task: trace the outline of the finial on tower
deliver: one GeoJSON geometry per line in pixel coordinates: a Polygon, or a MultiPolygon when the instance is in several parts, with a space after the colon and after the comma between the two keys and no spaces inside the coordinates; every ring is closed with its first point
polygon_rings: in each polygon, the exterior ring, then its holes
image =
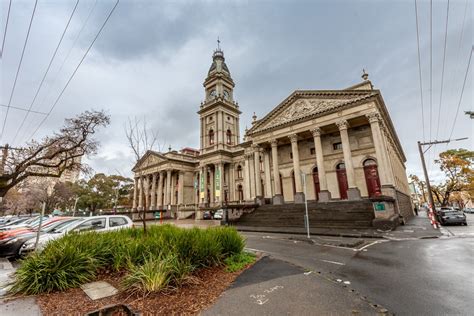
{"type": "Polygon", "coordinates": [[[168,149],[169,151],[170,153],[172,149],[171,145],[170,144],[168,149]]]}
{"type": "Polygon", "coordinates": [[[368,76],[368,72],[367,74],[364,68],[363,71],[363,73],[361,77],[364,79],[362,80],[368,80],[369,74],[368,76]]]}
{"type": "Polygon", "coordinates": [[[217,49],[220,50],[220,40],[218,35],[217,42],[217,49]]]}

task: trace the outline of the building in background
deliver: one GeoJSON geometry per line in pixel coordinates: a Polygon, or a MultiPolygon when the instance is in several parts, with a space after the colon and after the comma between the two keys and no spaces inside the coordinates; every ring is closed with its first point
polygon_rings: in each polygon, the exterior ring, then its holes
{"type": "Polygon", "coordinates": [[[296,90],[260,120],[254,114],[251,128],[246,131],[242,140],[240,136],[240,108],[234,97],[234,82],[221,50],[217,48],[212,57],[212,63],[204,83],[205,99],[197,110],[200,122],[200,151],[185,148],[179,152],[173,151],[163,153],[148,151],[133,168],[135,176],[134,208],[155,210],[179,208],[193,212],[223,205],[303,203],[305,199],[322,202],[346,202],[389,197],[393,203],[394,213],[408,217],[412,216],[411,195],[405,170],[405,156],[380,91],[375,89],[364,71],[362,82],[343,90],[296,90]],[[303,179],[307,184],[305,197],[303,179]]]}

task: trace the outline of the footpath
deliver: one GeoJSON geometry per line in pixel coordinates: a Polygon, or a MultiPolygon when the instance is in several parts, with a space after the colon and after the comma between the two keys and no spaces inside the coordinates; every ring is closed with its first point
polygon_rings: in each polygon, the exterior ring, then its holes
{"type": "MultiPolygon", "coordinates": [[[[394,230],[384,230],[372,228],[355,229],[337,228],[310,228],[310,234],[318,236],[329,236],[355,238],[373,238],[397,240],[438,238],[443,235],[439,229],[434,229],[425,213],[420,211],[419,215],[412,218],[404,225],[399,226],[394,230]]],[[[307,235],[306,227],[257,227],[234,225],[236,229],[243,232],[260,232],[271,233],[294,234],[307,235]]],[[[160,224],[170,224],[185,228],[199,227],[203,228],[221,225],[219,220],[201,220],[197,221],[192,219],[186,219],[184,220],[165,220],[161,223],[160,221],[148,222],[147,225],[160,224]]]]}

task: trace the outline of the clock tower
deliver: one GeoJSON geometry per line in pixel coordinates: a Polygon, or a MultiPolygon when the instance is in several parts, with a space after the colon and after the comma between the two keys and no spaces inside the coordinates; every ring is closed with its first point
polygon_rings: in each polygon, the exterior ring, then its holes
{"type": "Polygon", "coordinates": [[[241,113],[237,104],[234,100],[233,90],[235,85],[225,61],[224,54],[219,45],[212,55],[212,63],[203,85],[205,90],[205,99],[202,103],[198,112],[201,121],[200,140],[200,144],[201,154],[217,151],[231,151],[240,142],[239,127],[239,116],[241,113]]]}

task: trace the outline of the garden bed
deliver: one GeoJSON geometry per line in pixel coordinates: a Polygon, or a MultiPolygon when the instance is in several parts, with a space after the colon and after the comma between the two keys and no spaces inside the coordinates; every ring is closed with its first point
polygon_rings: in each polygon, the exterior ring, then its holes
{"type": "MultiPolygon", "coordinates": [[[[86,294],[79,288],[70,289],[66,291],[47,294],[42,294],[37,296],[37,302],[41,309],[41,312],[45,315],[83,315],[88,312],[94,311],[110,305],[121,304],[127,305],[135,312],[139,312],[145,315],[195,315],[211,306],[217,299],[230,285],[243,270],[232,272],[227,272],[225,266],[216,266],[218,267],[207,268],[196,271],[193,275],[193,281],[184,284],[179,288],[158,293],[153,293],[146,296],[138,295],[130,295],[125,292],[122,292],[113,296],[94,301],[88,298],[86,294]]],[[[101,275],[97,279],[108,282],[116,287],[120,286],[123,275],[115,274],[101,275]]]]}
{"type": "Polygon", "coordinates": [[[148,227],[146,234],[141,227],[103,233],[92,233],[70,234],[49,243],[41,253],[34,253],[24,259],[15,274],[15,280],[10,292],[15,295],[38,295],[38,302],[44,314],[82,314],[116,304],[125,304],[135,311],[147,314],[195,314],[212,304],[244,268],[249,266],[255,260],[255,256],[243,252],[245,242],[243,238],[235,229],[227,227],[216,227],[204,229],[183,229],[168,225],[148,227]],[[119,294],[92,302],[79,287],[86,283],[99,280],[108,282],[119,289],[119,294]]]}

